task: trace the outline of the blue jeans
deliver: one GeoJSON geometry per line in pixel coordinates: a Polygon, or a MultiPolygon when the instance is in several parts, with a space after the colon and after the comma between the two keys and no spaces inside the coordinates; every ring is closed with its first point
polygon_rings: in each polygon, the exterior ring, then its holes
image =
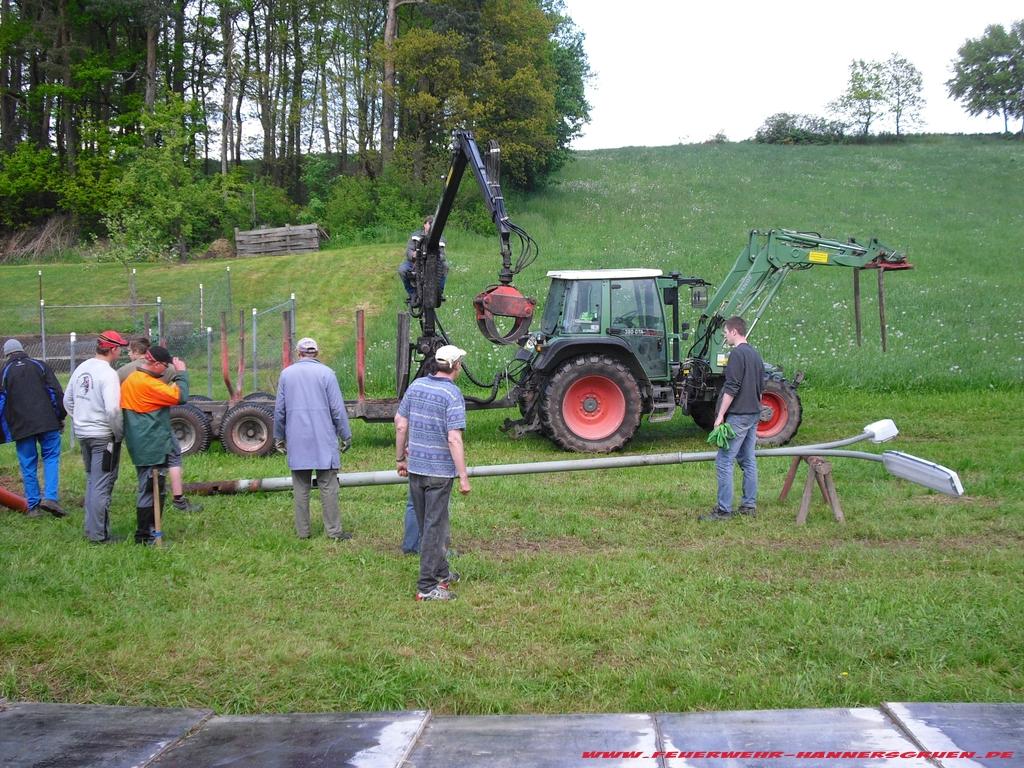
{"type": "MultiPolygon", "coordinates": [[[[405,260],[398,266],[398,273],[402,281],[404,287],[409,297],[413,296],[415,289],[412,279],[412,273],[414,266],[412,262],[405,260]]],[[[443,273],[440,280],[440,284],[439,288],[442,295],[443,295],[446,283],[447,271],[447,265],[442,262],[442,269],[443,273]]]]}
{"type": "Polygon", "coordinates": [[[418,553],[420,550],[420,530],[412,498],[412,493],[410,488],[405,512],[404,523],[404,532],[402,544],[402,551],[406,554],[418,553]]]}
{"type": "Polygon", "coordinates": [[[717,497],[718,510],[731,513],[733,498],[733,461],[740,465],[743,474],[741,507],[756,507],[757,487],[757,467],[754,455],[759,414],[729,414],[726,419],[736,433],[736,437],[731,440],[727,449],[719,449],[716,459],[716,470],[718,486],[717,497]]]}
{"type": "Polygon", "coordinates": [[[61,433],[58,429],[28,437],[16,441],[16,450],[25,491],[26,499],[29,509],[38,506],[41,500],[38,473],[39,458],[36,447],[38,442],[42,453],[45,487],[42,498],[54,501],[59,501],[59,470],[61,450],[61,433]]]}

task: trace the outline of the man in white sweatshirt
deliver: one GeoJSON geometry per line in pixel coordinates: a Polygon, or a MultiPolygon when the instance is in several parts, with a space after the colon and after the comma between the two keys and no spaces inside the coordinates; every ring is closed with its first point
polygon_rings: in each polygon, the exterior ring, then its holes
{"type": "Polygon", "coordinates": [[[95,357],[80,364],[73,373],[64,394],[63,403],[68,414],[72,416],[74,433],[80,442],[87,483],[85,499],[85,536],[89,541],[100,544],[116,541],[109,533],[109,510],[112,492],[118,476],[120,451],[123,432],[123,417],[120,405],[120,383],[118,375],[113,366],[129,343],[116,331],[108,330],[98,336],[95,357]]]}

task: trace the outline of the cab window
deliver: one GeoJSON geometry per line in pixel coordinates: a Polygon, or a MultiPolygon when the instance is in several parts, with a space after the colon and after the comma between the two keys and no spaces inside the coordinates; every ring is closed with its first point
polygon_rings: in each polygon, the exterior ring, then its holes
{"type": "Polygon", "coordinates": [[[602,289],[603,281],[597,280],[582,280],[569,283],[566,289],[564,309],[562,316],[562,332],[568,334],[600,333],[601,329],[602,305],[602,289]]]}

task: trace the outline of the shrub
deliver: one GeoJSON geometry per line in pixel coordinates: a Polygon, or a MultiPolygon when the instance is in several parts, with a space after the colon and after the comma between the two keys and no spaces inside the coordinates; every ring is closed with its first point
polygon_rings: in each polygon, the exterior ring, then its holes
{"type": "Polygon", "coordinates": [[[755,139],[758,143],[779,144],[821,144],[842,143],[846,140],[844,123],[810,115],[783,113],[777,113],[767,118],[755,135],[755,139]]]}

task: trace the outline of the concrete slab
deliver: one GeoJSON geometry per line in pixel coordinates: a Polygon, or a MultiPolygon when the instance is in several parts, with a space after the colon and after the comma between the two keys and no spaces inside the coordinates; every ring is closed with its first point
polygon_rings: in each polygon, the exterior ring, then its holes
{"type": "Polygon", "coordinates": [[[428,716],[423,710],[410,712],[295,714],[216,717],[209,720],[201,730],[163,755],[154,765],[160,768],[196,768],[200,766],[244,766],[248,768],[319,768],[347,766],[354,768],[397,768],[415,740],[428,716]]]}
{"type": "Polygon", "coordinates": [[[581,714],[557,716],[480,716],[434,717],[426,727],[408,761],[408,765],[417,768],[568,768],[574,766],[593,766],[598,763],[604,768],[638,767],[655,768],[659,764],[648,757],[658,748],[654,719],[646,714],[581,714]],[[598,760],[584,757],[586,752],[607,754],[598,760]],[[623,757],[621,752],[637,752],[637,758],[623,757]]]}
{"type": "Polygon", "coordinates": [[[885,703],[882,708],[901,725],[926,752],[975,752],[974,758],[941,758],[937,761],[943,766],[961,768],[1024,768],[1024,704],[944,703],[885,703]]]}
{"type": "Polygon", "coordinates": [[[7,703],[0,713],[0,764],[6,768],[27,768],[32,765],[50,768],[82,768],[89,766],[108,768],[130,768],[144,765],[212,714],[209,710],[143,708],[112,706],[94,706],[36,703],[7,703]]]}
{"type": "Polygon", "coordinates": [[[902,768],[933,768],[926,759],[906,758],[880,758],[871,754],[880,752],[915,753],[920,750],[881,711],[871,708],[717,712],[684,714],[658,714],[657,718],[667,768],[738,768],[755,766],[777,768],[867,768],[887,765],[902,768]],[[841,753],[852,753],[845,759],[841,753]]]}

